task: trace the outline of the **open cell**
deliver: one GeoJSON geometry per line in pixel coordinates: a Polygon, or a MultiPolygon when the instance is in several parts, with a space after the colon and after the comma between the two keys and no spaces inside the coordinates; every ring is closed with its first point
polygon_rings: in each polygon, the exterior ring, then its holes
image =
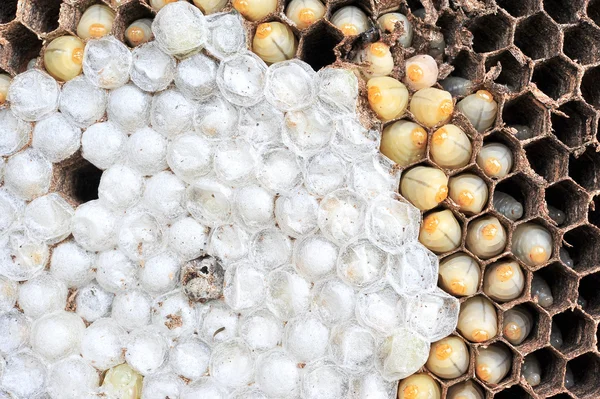
{"type": "Polygon", "coordinates": [[[600,67],[594,67],[589,69],[584,73],[581,84],[580,88],[583,96],[586,101],[590,104],[597,108],[600,108],[600,67]]]}
{"type": "Polygon", "coordinates": [[[497,393],[492,397],[495,399],[530,399],[531,397],[522,387],[518,385],[513,386],[497,393]]]}
{"type": "Polygon", "coordinates": [[[566,174],[567,170],[567,162],[568,152],[562,147],[549,138],[543,138],[528,144],[525,148],[525,152],[530,166],[539,176],[543,177],[546,181],[551,182],[558,180],[566,174]]]}
{"type": "Polygon", "coordinates": [[[583,299],[582,306],[584,311],[593,317],[597,317],[600,316],[600,290],[597,288],[600,287],[600,273],[595,273],[585,277],[580,281],[578,290],[579,292],[579,296],[583,299]]]}
{"type": "Polygon", "coordinates": [[[560,47],[560,34],[558,26],[545,13],[538,13],[519,22],[516,29],[514,44],[521,49],[523,53],[535,60],[550,57],[559,53],[560,47]]]}
{"type": "Polygon", "coordinates": [[[595,190],[600,188],[600,154],[596,152],[595,148],[591,147],[578,157],[571,155],[569,161],[569,175],[573,180],[586,189],[591,190],[595,190]]]}
{"type": "Polygon", "coordinates": [[[62,0],[25,0],[23,3],[21,12],[23,17],[23,22],[37,33],[42,34],[51,32],[55,30],[59,27],[59,17],[62,0]]]}
{"type": "Polygon", "coordinates": [[[12,24],[3,34],[3,37],[10,43],[6,48],[10,53],[10,57],[8,61],[8,68],[14,73],[19,73],[24,72],[29,61],[34,58],[38,57],[42,47],[42,41],[32,32],[20,23],[12,24]]]}
{"type": "Polygon", "coordinates": [[[497,0],[496,3],[510,14],[515,17],[520,17],[529,15],[538,10],[538,2],[534,0],[522,0],[518,1],[512,0],[497,0]]]}
{"type": "Polygon", "coordinates": [[[540,373],[538,374],[535,372],[526,374],[522,372],[523,376],[527,377],[537,383],[534,387],[535,392],[539,395],[543,396],[551,392],[553,388],[561,383],[562,373],[562,369],[564,366],[564,361],[558,357],[556,353],[548,348],[544,348],[528,355],[525,359],[526,362],[533,357],[539,362],[540,368],[540,373]],[[537,380],[539,374],[539,383],[537,380]]]}
{"type": "Polygon", "coordinates": [[[555,136],[566,145],[571,148],[577,147],[585,143],[591,138],[593,121],[595,114],[594,110],[587,104],[581,101],[571,101],[559,107],[558,110],[566,115],[564,116],[558,113],[551,113],[552,130],[555,136]]]}
{"type": "Polygon", "coordinates": [[[473,50],[478,53],[485,53],[501,49],[509,45],[511,38],[511,21],[509,17],[501,12],[494,14],[489,14],[475,19],[469,24],[468,29],[473,33],[473,50]]]}
{"type": "Polygon", "coordinates": [[[527,126],[532,133],[532,136],[537,136],[545,133],[548,116],[546,107],[535,98],[532,93],[528,92],[527,93],[516,98],[506,103],[503,108],[502,115],[503,120],[508,126],[517,125],[527,126]]]}
{"type": "Polygon", "coordinates": [[[113,26],[118,27],[122,27],[122,29],[116,29],[115,35],[119,38],[118,39],[126,43],[125,38],[125,32],[127,28],[132,23],[138,19],[147,18],[153,18],[152,12],[146,7],[142,4],[134,1],[135,2],[124,3],[120,8],[119,12],[116,16],[113,26]]]}
{"type": "Polygon", "coordinates": [[[463,50],[451,61],[451,65],[454,67],[454,71],[452,72],[452,76],[456,76],[475,81],[480,77],[479,69],[479,65],[481,60],[481,56],[463,50]]]}
{"type": "Polygon", "coordinates": [[[580,398],[598,398],[600,394],[600,384],[598,384],[598,376],[600,373],[600,358],[598,354],[589,352],[568,362],[568,366],[571,370],[574,378],[573,386],[568,390],[580,398]]]}
{"type": "Polygon", "coordinates": [[[549,285],[553,299],[553,304],[545,308],[549,313],[555,313],[563,310],[567,308],[571,305],[571,301],[576,293],[577,279],[576,275],[565,266],[558,262],[555,262],[535,272],[535,275],[542,278],[549,285]]]}
{"type": "Polygon", "coordinates": [[[562,353],[566,355],[570,355],[584,351],[590,346],[591,342],[590,338],[595,332],[595,328],[592,320],[582,312],[577,310],[568,310],[553,317],[553,321],[560,332],[562,336],[562,345],[557,349],[562,353]]]}
{"type": "Polygon", "coordinates": [[[4,24],[9,22],[13,20],[16,16],[17,6],[18,0],[4,0],[0,5],[0,24],[4,24]]]}
{"type": "Polygon", "coordinates": [[[575,22],[579,19],[579,15],[582,10],[584,2],[583,0],[543,0],[543,6],[544,10],[558,23],[563,24],[575,22]]]}
{"type": "Polygon", "coordinates": [[[578,68],[567,60],[564,59],[559,56],[543,62],[536,66],[533,73],[532,80],[540,90],[553,99],[557,100],[563,96],[572,92],[576,86],[578,68]]]}
{"type": "Polygon", "coordinates": [[[588,3],[587,12],[588,17],[592,19],[596,24],[596,25],[600,25],[600,0],[592,0],[588,3]]]}
{"type": "Polygon", "coordinates": [[[600,228],[600,195],[596,195],[593,199],[589,206],[588,214],[588,222],[600,228]]]}
{"type": "Polygon", "coordinates": [[[588,65],[598,61],[600,52],[600,28],[585,22],[583,22],[578,25],[564,31],[564,38],[563,51],[569,58],[583,65],[588,65]]]}
{"type": "Polygon", "coordinates": [[[537,184],[524,174],[519,173],[501,181],[495,188],[495,190],[509,195],[519,202],[523,207],[523,214],[522,218],[524,219],[536,216],[538,210],[536,204],[539,203],[540,198],[539,185],[537,184]]]}
{"type": "Polygon", "coordinates": [[[508,50],[487,59],[485,65],[488,72],[491,68],[500,64],[501,72],[495,80],[496,83],[507,86],[510,89],[517,92],[527,85],[529,80],[530,70],[527,64],[523,64],[514,57],[510,50],[508,50]]]}
{"type": "Polygon", "coordinates": [[[301,40],[301,51],[300,58],[309,64],[316,71],[335,62],[336,58],[334,52],[334,48],[340,43],[343,38],[342,33],[323,22],[320,23],[306,35],[301,40]]]}
{"type": "Polygon", "coordinates": [[[574,270],[578,272],[587,272],[597,269],[599,265],[600,255],[600,237],[597,230],[587,225],[583,225],[567,232],[564,236],[564,240],[568,245],[566,246],[573,261],[574,265],[574,270]]]}
{"type": "Polygon", "coordinates": [[[584,220],[588,207],[586,194],[570,180],[563,180],[545,189],[545,200],[547,205],[555,208],[563,212],[565,216],[565,221],[558,226],[563,228],[570,225],[584,220]]]}

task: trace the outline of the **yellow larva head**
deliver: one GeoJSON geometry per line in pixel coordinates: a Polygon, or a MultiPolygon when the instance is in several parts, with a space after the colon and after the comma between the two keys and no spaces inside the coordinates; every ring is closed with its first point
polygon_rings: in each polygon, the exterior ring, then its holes
{"type": "Polygon", "coordinates": [[[445,186],[440,186],[437,193],[436,194],[435,199],[438,203],[441,202],[447,198],[448,194],[448,187],[444,185],[445,186]]]}
{"type": "Polygon", "coordinates": [[[389,47],[385,44],[381,42],[375,42],[377,43],[372,43],[369,48],[369,50],[371,54],[378,57],[382,57],[388,54],[389,52],[389,47]]]}
{"type": "Polygon", "coordinates": [[[442,127],[442,128],[436,130],[432,136],[432,143],[437,146],[441,146],[448,138],[448,133],[446,129],[442,127]]]}
{"type": "Polygon", "coordinates": [[[126,36],[129,41],[133,44],[140,44],[143,40],[145,36],[143,29],[139,27],[134,26],[130,26],[126,31],[126,36]]]}
{"type": "Polygon", "coordinates": [[[306,24],[311,24],[316,21],[316,16],[315,11],[309,8],[304,8],[302,9],[301,9],[298,16],[300,21],[301,21],[306,24]]]}
{"type": "Polygon", "coordinates": [[[514,270],[510,264],[504,264],[496,268],[495,272],[497,277],[499,281],[504,282],[508,281],[512,278],[514,274],[514,270]]]}
{"type": "Polygon", "coordinates": [[[263,23],[259,25],[258,26],[256,32],[256,36],[262,39],[266,38],[272,33],[273,29],[271,25],[271,23],[263,23]]]}
{"type": "Polygon", "coordinates": [[[83,14],[77,26],[77,34],[81,39],[100,38],[110,33],[112,29],[115,17],[115,12],[107,6],[96,4],[89,7],[83,14]]]}
{"type": "Polygon", "coordinates": [[[377,104],[381,103],[383,99],[382,92],[381,94],[381,89],[377,86],[374,85],[368,88],[368,100],[370,103],[377,104]]]}
{"type": "Polygon", "coordinates": [[[543,246],[534,246],[530,249],[529,256],[529,257],[534,264],[538,264],[542,263],[546,261],[548,257],[546,250],[543,246]]]}
{"type": "Polygon", "coordinates": [[[466,293],[467,287],[464,281],[462,280],[455,279],[451,281],[450,286],[451,293],[458,295],[463,295],[466,293]]]}
{"type": "Polygon", "coordinates": [[[498,228],[494,223],[490,223],[482,227],[481,232],[482,238],[487,240],[491,240],[495,238],[498,232],[498,228]]]}
{"type": "Polygon", "coordinates": [[[233,7],[239,12],[243,15],[248,12],[249,8],[249,2],[246,0],[234,0],[233,3],[233,7]]]}
{"type": "Polygon", "coordinates": [[[494,157],[491,157],[486,160],[485,159],[484,167],[484,171],[489,175],[494,175],[501,171],[502,165],[498,159],[494,157]]]}
{"type": "Polygon", "coordinates": [[[521,329],[518,324],[514,322],[509,322],[504,328],[503,332],[505,337],[509,339],[514,340],[519,339],[521,335],[521,329]]]}
{"type": "Polygon", "coordinates": [[[107,34],[108,32],[106,26],[100,23],[95,23],[90,25],[89,29],[89,33],[90,37],[95,38],[99,38],[107,34]]]}
{"type": "Polygon", "coordinates": [[[475,199],[475,198],[474,194],[470,191],[468,190],[464,190],[459,193],[458,200],[458,204],[462,207],[466,207],[472,205],[475,199]]]}
{"type": "Polygon", "coordinates": [[[425,146],[427,138],[427,134],[423,128],[419,127],[416,127],[411,133],[411,140],[415,147],[421,148],[425,146]]]}
{"type": "Polygon", "coordinates": [[[488,102],[490,102],[494,101],[492,94],[489,91],[485,90],[480,90],[476,92],[476,95],[480,98],[488,102]]]}
{"type": "Polygon", "coordinates": [[[440,223],[440,221],[436,214],[429,214],[423,221],[423,228],[427,233],[432,234],[436,231],[440,223]]]}
{"type": "Polygon", "coordinates": [[[409,399],[415,399],[418,397],[419,393],[419,389],[417,385],[407,385],[403,390],[404,398],[409,399]]]}
{"type": "Polygon", "coordinates": [[[419,82],[422,78],[423,80],[424,73],[423,69],[418,65],[416,64],[411,64],[407,69],[407,77],[413,82],[419,82]]]}
{"type": "Polygon", "coordinates": [[[452,100],[447,99],[442,101],[439,105],[439,113],[445,117],[449,117],[453,112],[454,106],[452,100]]]}
{"type": "Polygon", "coordinates": [[[481,364],[476,366],[476,373],[479,378],[484,381],[488,381],[492,374],[492,372],[491,367],[485,364],[481,364]]]}
{"type": "Polygon", "coordinates": [[[483,342],[489,339],[489,333],[486,331],[481,329],[477,329],[472,332],[472,338],[474,342],[483,342]]]}
{"type": "Polygon", "coordinates": [[[445,343],[436,345],[435,350],[435,356],[440,360],[445,360],[449,358],[452,354],[453,350],[450,344],[445,343]]]}
{"type": "Polygon", "coordinates": [[[358,30],[357,26],[351,23],[345,23],[341,25],[340,29],[345,36],[349,36],[356,35],[358,34],[358,30]]]}

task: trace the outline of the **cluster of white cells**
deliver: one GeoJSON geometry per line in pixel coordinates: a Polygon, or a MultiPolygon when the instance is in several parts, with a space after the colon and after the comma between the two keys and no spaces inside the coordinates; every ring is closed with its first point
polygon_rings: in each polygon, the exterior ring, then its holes
{"type": "Polygon", "coordinates": [[[9,106],[0,110],[1,181],[0,200],[0,397],[5,398],[127,398],[352,398],[395,398],[397,381],[417,371],[428,359],[429,345],[454,331],[459,307],[457,300],[436,288],[438,265],[436,257],[417,242],[420,213],[396,194],[400,175],[392,162],[378,153],[379,132],[363,128],[356,115],[357,79],[349,70],[326,68],[316,73],[303,61],[293,60],[268,66],[245,48],[244,29],[236,13],[215,14],[209,21],[186,1],[164,6],[153,23],[156,40],[131,50],[111,36],[87,42],[83,75],[61,86],[44,72],[35,68],[15,77],[9,91],[9,106]],[[77,206],[54,191],[59,164],[78,154],[103,171],[96,199],[77,206]],[[218,259],[225,271],[222,298],[201,303],[190,301],[182,289],[181,270],[187,263],[207,254],[218,259]],[[109,373],[124,362],[131,368],[117,376],[109,373]],[[131,382],[133,374],[143,376],[143,388],[131,382]],[[222,20],[229,29],[219,29],[222,20]]]}

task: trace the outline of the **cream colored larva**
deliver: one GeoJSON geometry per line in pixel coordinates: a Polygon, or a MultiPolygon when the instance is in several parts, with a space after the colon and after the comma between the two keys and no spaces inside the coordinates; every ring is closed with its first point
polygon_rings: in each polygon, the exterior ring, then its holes
{"type": "Polygon", "coordinates": [[[505,312],[503,316],[503,323],[502,334],[504,338],[514,345],[519,345],[527,338],[533,327],[533,319],[530,312],[522,306],[517,306],[505,312]]]}
{"type": "Polygon", "coordinates": [[[110,8],[108,6],[96,4],[89,7],[83,14],[77,26],[77,35],[84,40],[92,38],[99,38],[104,36],[110,34],[115,18],[115,12],[110,8]]]}
{"type": "Polygon", "coordinates": [[[439,384],[434,379],[428,375],[423,373],[417,373],[401,381],[398,387],[398,399],[440,399],[441,395],[439,384]]]}
{"type": "Polygon", "coordinates": [[[550,287],[546,281],[541,277],[537,275],[534,275],[532,280],[531,287],[531,298],[541,306],[545,308],[552,306],[554,302],[554,298],[550,287]]]}
{"type": "Polygon", "coordinates": [[[498,106],[491,93],[485,90],[479,90],[476,93],[469,95],[457,103],[456,109],[466,116],[477,131],[482,132],[492,126],[496,118],[498,106]]]}
{"type": "Polygon", "coordinates": [[[392,12],[394,13],[388,13],[381,16],[376,20],[380,28],[386,32],[390,33],[401,27],[403,30],[397,39],[399,44],[403,47],[408,47],[412,44],[413,34],[413,28],[412,24],[405,15],[398,13],[392,12]]]}
{"type": "Polygon", "coordinates": [[[534,387],[540,384],[542,377],[542,369],[539,360],[535,354],[529,354],[525,359],[521,369],[521,373],[524,378],[530,386],[534,387]]]}
{"type": "Polygon", "coordinates": [[[400,186],[400,193],[417,208],[424,211],[432,209],[445,199],[448,194],[448,178],[443,171],[433,167],[423,166],[417,166],[407,171],[403,174],[400,186]]]}
{"type": "Polygon", "coordinates": [[[405,69],[405,82],[408,87],[414,90],[418,90],[432,86],[437,82],[438,72],[438,67],[436,61],[429,55],[421,54],[412,57],[406,60],[405,69]]]}
{"type": "Polygon", "coordinates": [[[444,122],[448,121],[454,110],[454,106],[451,94],[446,91],[434,88],[426,88],[418,91],[413,95],[410,104],[410,110],[417,120],[420,123],[427,127],[433,127],[444,122]]]}
{"type": "Polygon", "coordinates": [[[508,348],[503,344],[499,343],[495,343],[486,348],[482,347],[478,348],[478,352],[475,359],[475,369],[477,377],[488,384],[498,384],[507,375],[510,370],[512,362],[512,356],[508,348]]]}
{"type": "Polygon", "coordinates": [[[171,3],[178,1],[179,0],[149,0],[149,3],[152,8],[158,11],[168,4],[171,3]]]}
{"type": "Polygon", "coordinates": [[[481,178],[476,175],[468,173],[464,173],[459,175],[454,176],[449,179],[449,195],[452,200],[460,206],[461,211],[468,213],[472,213],[476,214],[482,211],[486,204],[488,199],[488,188],[485,182],[481,178]]]}
{"type": "Polygon", "coordinates": [[[148,18],[140,19],[135,21],[129,25],[125,32],[125,38],[129,45],[135,47],[144,43],[151,41],[154,37],[152,30],[151,31],[152,20],[148,18]]]}
{"type": "Polygon", "coordinates": [[[382,42],[376,42],[371,44],[358,53],[355,62],[361,65],[361,70],[364,76],[368,79],[374,77],[390,75],[394,67],[394,61],[391,54],[389,46],[382,42]]]}
{"type": "Polygon", "coordinates": [[[483,287],[484,292],[491,298],[499,302],[506,302],[516,298],[522,293],[525,283],[525,278],[520,266],[517,262],[500,261],[488,266],[485,271],[483,287]]]}
{"type": "Polygon", "coordinates": [[[467,379],[467,381],[459,383],[450,387],[448,390],[447,399],[484,399],[484,395],[480,387],[476,385],[473,381],[467,379]]]}
{"type": "Polygon", "coordinates": [[[512,196],[503,192],[498,191],[494,191],[493,198],[493,205],[495,210],[507,218],[513,221],[519,220],[523,215],[523,205],[512,196]]]}
{"type": "Polygon", "coordinates": [[[393,78],[385,76],[372,78],[367,82],[368,96],[368,101],[371,108],[381,120],[386,121],[401,117],[405,112],[407,107],[409,96],[408,90],[404,84],[393,78]]]}
{"type": "Polygon", "coordinates": [[[461,338],[455,336],[451,336],[431,344],[430,354],[426,364],[427,369],[439,377],[446,379],[450,379],[459,377],[467,371],[469,364],[469,351],[465,343],[461,338]]]}
{"type": "Polygon", "coordinates": [[[492,178],[501,178],[506,176],[511,171],[513,164],[513,158],[511,150],[503,144],[497,143],[490,143],[483,146],[477,156],[476,162],[482,169],[486,175],[492,178]]]}
{"type": "Polygon", "coordinates": [[[206,15],[215,13],[220,11],[227,5],[228,1],[226,0],[193,0],[194,5],[195,5],[206,15]]]}
{"type": "Polygon", "coordinates": [[[434,253],[442,253],[451,251],[455,249],[460,245],[461,237],[461,228],[453,213],[449,210],[430,212],[423,220],[419,236],[419,241],[434,253]]]}
{"type": "Polygon", "coordinates": [[[53,40],[47,47],[44,56],[44,65],[49,74],[58,80],[67,81],[72,79],[82,73],[82,65],[85,45],[80,38],[73,36],[63,36],[53,40]]]}
{"type": "Polygon", "coordinates": [[[6,101],[9,87],[12,80],[9,74],[0,74],[0,105],[4,104],[6,101]]]}
{"type": "Polygon", "coordinates": [[[454,296],[466,296],[475,294],[478,288],[481,276],[481,272],[480,267],[474,259],[463,252],[454,254],[440,262],[439,269],[439,284],[442,289],[454,296]]]}
{"type": "Polygon", "coordinates": [[[253,51],[268,64],[287,60],[293,58],[295,55],[298,43],[291,29],[286,25],[279,22],[269,22],[258,25],[252,44],[253,51]]]}
{"type": "Polygon", "coordinates": [[[367,16],[360,8],[353,6],[345,6],[336,11],[331,17],[330,22],[338,28],[346,36],[350,36],[357,35],[366,31],[369,27],[369,22],[367,16]]]}
{"type": "Polygon", "coordinates": [[[496,310],[490,301],[486,297],[478,296],[467,299],[461,305],[457,327],[458,331],[469,341],[478,343],[486,341],[496,336],[498,332],[497,317],[496,310]]]}
{"type": "Polygon", "coordinates": [[[383,131],[381,139],[380,150],[383,154],[401,166],[406,166],[414,162],[421,160],[425,155],[427,139],[427,132],[419,125],[413,122],[405,120],[400,120],[386,127],[383,131]]]}
{"type": "Polygon", "coordinates": [[[484,216],[470,223],[467,228],[466,245],[471,252],[482,259],[488,259],[500,253],[505,249],[507,238],[505,230],[496,217],[490,216],[484,216]]]}
{"type": "Polygon", "coordinates": [[[264,18],[268,15],[276,11],[277,7],[277,0],[233,0],[232,4],[235,9],[246,19],[252,21],[256,21],[260,20],[264,18]]]}
{"type": "Polygon", "coordinates": [[[464,166],[468,164],[471,158],[472,150],[472,143],[462,129],[455,125],[451,124],[447,124],[439,128],[433,133],[430,148],[431,157],[434,162],[441,167],[449,169],[456,169],[464,166]]]}
{"type": "Polygon", "coordinates": [[[512,251],[514,255],[527,265],[532,266],[538,266],[547,262],[552,255],[552,237],[549,231],[543,227],[537,224],[528,222],[520,225],[516,228],[512,238],[512,251]]]}
{"type": "Polygon", "coordinates": [[[324,17],[326,9],[323,3],[319,0],[292,0],[287,6],[285,12],[286,16],[300,29],[305,29],[324,17]]]}

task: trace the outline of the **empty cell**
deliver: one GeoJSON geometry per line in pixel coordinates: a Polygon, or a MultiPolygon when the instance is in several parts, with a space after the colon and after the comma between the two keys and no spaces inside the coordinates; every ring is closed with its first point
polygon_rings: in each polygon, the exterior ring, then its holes
{"type": "Polygon", "coordinates": [[[580,221],[584,219],[587,211],[587,195],[578,187],[569,180],[564,180],[545,189],[545,200],[547,205],[555,208],[561,211],[565,214],[565,220],[559,227],[563,228],[580,221]]]}
{"type": "Polygon", "coordinates": [[[600,290],[597,289],[600,285],[600,273],[596,273],[587,276],[580,280],[578,289],[579,295],[583,300],[582,307],[587,314],[597,317],[600,315],[600,290]]]}
{"type": "Polygon", "coordinates": [[[12,70],[11,72],[17,73],[24,72],[29,61],[38,56],[42,47],[42,41],[32,32],[20,23],[17,23],[10,26],[3,34],[3,36],[9,44],[9,50],[11,54],[10,58],[8,61],[8,68],[12,70]]]}
{"type": "Polygon", "coordinates": [[[574,154],[569,157],[569,176],[581,186],[589,190],[595,190],[600,188],[600,176],[598,176],[598,172],[600,169],[600,156],[593,147],[588,147],[584,153],[577,157],[574,154]]]}
{"type": "Polygon", "coordinates": [[[495,399],[530,399],[531,397],[522,387],[518,385],[513,386],[497,393],[492,397],[495,399]]]}
{"type": "Polygon", "coordinates": [[[503,121],[509,126],[514,125],[518,125],[527,126],[531,131],[533,136],[537,136],[543,134],[547,123],[548,115],[546,107],[541,103],[529,92],[528,92],[506,103],[503,108],[502,117],[503,121]]]}
{"type": "Polygon", "coordinates": [[[564,35],[563,52],[571,59],[583,65],[588,65],[596,62],[599,60],[600,48],[600,28],[586,22],[583,22],[576,26],[565,30],[564,35]]]}
{"type": "Polygon", "coordinates": [[[564,366],[563,360],[560,359],[555,352],[547,348],[545,348],[529,354],[525,359],[526,363],[528,363],[534,367],[528,367],[522,366],[522,374],[534,389],[537,394],[543,396],[552,391],[553,388],[561,383],[562,373],[562,369],[564,366]],[[539,364],[539,368],[535,368],[535,359],[539,364]]]}
{"type": "Polygon", "coordinates": [[[583,96],[586,101],[590,104],[597,108],[600,107],[600,67],[594,67],[589,69],[584,73],[580,87],[583,96]]]}
{"type": "Polygon", "coordinates": [[[512,33],[511,30],[511,18],[500,11],[495,14],[489,14],[475,19],[469,24],[468,29],[473,33],[473,50],[478,53],[485,53],[501,49],[509,45],[512,33]]]}
{"type": "Polygon", "coordinates": [[[537,65],[534,70],[532,80],[540,90],[553,99],[557,100],[563,96],[574,91],[577,82],[577,67],[569,61],[558,56],[537,65]]]}
{"type": "Polygon", "coordinates": [[[537,203],[539,202],[540,192],[537,184],[533,182],[530,178],[523,174],[517,174],[507,179],[503,180],[496,186],[494,190],[500,192],[510,195],[523,206],[523,214],[522,218],[528,218],[535,215],[537,203]]]}
{"type": "Polygon", "coordinates": [[[598,227],[600,227],[600,195],[598,195],[593,198],[593,203],[590,204],[588,212],[588,222],[593,224],[598,227]]]}
{"type": "Polygon", "coordinates": [[[451,61],[451,65],[454,67],[454,71],[452,72],[452,76],[460,77],[474,81],[478,80],[480,74],[478,69],[480,64],[480,60],[481,56],[471,53],[467,51],[463,50],[451,61]]]}
{"type": "Polygon", "coordinates": [[[525,152],[530,166],[539,176],[543,177],[547,182],[552,182],[560,179],[567,174],[568,159],[567,161],[568,154],[567,150],[562,147],[549,138],[542,138],[526,145],[525,152]]]}
{"type": "Polygon", "coordinates": [[[98,199],[98,189],[100,181],[103,172],[83,158],[75,163],[64,168],[62,172],[64,176],[61,180],[65,182],[61,187],[61,192],[77,203],[80,204],[93,200],[98,199]]]}
{"type": "Polygon", "coordinates": [[[418,0],[407,0],[407,3],[409,7],[412,12],[422,9],[423,7],[422,3],[418,0]]]}
{"type": "Polygon", "coordinates": [[[521,0],[517,1],[513,0],[497,0],[496,3],[510,14],[515,17],[520,17],[529,15],[534,12],[538,11],[538,1],[534,0],[521,0]]]}
{"type": "Polygon", "coordinates": [[[583,14],[583,9],[584,0],[543,0],[543,6],[544,10],[558,23],[562,24],[575,22],[579,19],[580,13],[583,14]]]}
{"type": "Polygon", "coordinates": [[[592,345],[590,338],[595,332],[594,324],[591,318],[579,310],[568,310],[553,317],[553,322],[560,332],[562,336],[563,344],[557,349],[562,353],[568,356],[585,351],[588,347],[592,345]]]}
{"type": "Polygon", "coordinates": [[[587,142],[593,134],[592,129],[593,120],[595,113],[591,107],[582,101],[572,101],[562,105],[558,110],[566,115],[565,117],[556,113],[551,114],[552,129],[556,137],[569,147],[573,148],[581,145],[587,142]]]}
{"type": "Polygon", "coordinates": [[[567,367],[571,369],[574,379],[574,385],[568,390],[580,398],[597,398],[600,394],[600,384],[598,384],[598,376],[600,372],[600,358],[598,354],[590,352],[576,358],[567,363],[567,367]]]}
{"type": "Polygon", "coordinates": [[[516,46],[520,48],[523,53],[535,60],[550,57],[559,53],[560,37],[559,29],[555,22],[546,15],[542,13],[538,13],[519,22],[516,29],[514,42],[516,46]]]}
{"type": "Polygon", "coordinates": [[[301,38],[301,43],[300,47],[302,50],[300,56],[301,59],[306,62],[316,71],[335,62],[334,48],[340,43],[344,36],[341,32],[322,21],[316,24],[316,27],[313,27],[310,32],[301,38]]]}
{"type": "Polygon", "coordinates": [[[596,25],[600,25],[600,0],[591,0],[588,5],[587,9],[587,13],[588,17],[592,19],[596,24],[596,25]]]}
{"type": "Polygon", "coordinates": [[[600,239],[598,231],[587,224],[576,228],[565,233],[563,239],[568,245],[566,246],[574,264],[574,270],[578,272],[586,272],[598,268],[600,256],[600,239]]]}
{"type": "Polygon", "coordinates": [[[500,64],[501,72],[495,80],[496,83],[506,86],[513,91],[517,92],[527,85],[529,80],[530,72],[529,66],[518,61],[513,55],[509,49],[503,52],[487,59],[485,65],[487,71],[500,64]]]}
{"type": "Polygon", "coordinates": [[[37,33],[48,33],[53,31],[59,27],[59,15],[62,2],[61,0],[25,0],[23,3],[21,14],[25,24],[30,27],[37,33]]]}
{"type": "Polygon", "coordinates": [[[17,6],[18,0],[4,0],[0,5],[0,24],[8,23],[13,20],[16,16],[17,6]]]}
{"type": "Polygon", "coordinates": [[[553,300],[553,304],[545,309],[553,314],[570,306],[573,299],[575,297],[577,284],[577,277],[573,272],[559,262],[555,262],[535,272],[535,276],[541,277],[549,285],[553,300]]]}

